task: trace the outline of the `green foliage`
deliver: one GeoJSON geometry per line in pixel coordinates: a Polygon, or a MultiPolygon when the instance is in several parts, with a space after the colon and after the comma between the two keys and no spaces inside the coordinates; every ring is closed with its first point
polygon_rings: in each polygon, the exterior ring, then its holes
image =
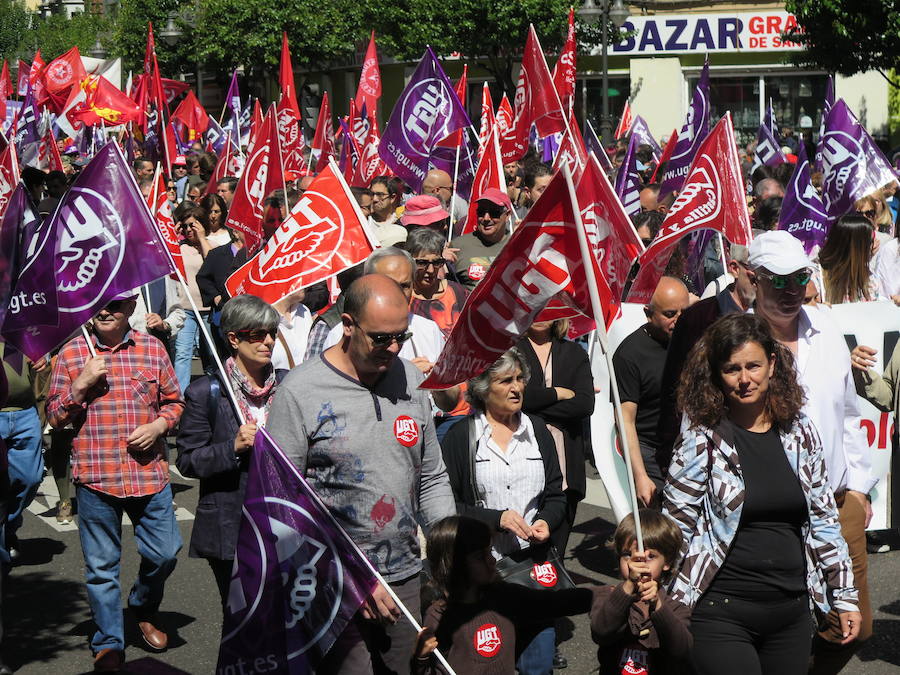
{"type": "Polygon", "coordinates": [[[30,16],[21,2],[7,0],[6,2],[0,2],[0,57],[9,60],[14,66],[16,57],[24,54],[22,47],[24,37],[28,32],[30,21],[30,16]]]}
{"type": "Polygon", "coordinates": [[[108,21],[99,15],[88,13],[76,13],[70,19],[61,13],[44,18],[34,14],[32,28],[26,36],[25,43],[28,52],[34,52],[39,46],[43,59],[47,62],[68,51],[74,46],[78,47],[81,54],[87,56],[94,45],[98,35],[107,29],[108,21]]]}
{"type": "Polygon", "coordinates": [[[189,71],[194,68],[195,59],[192,47],[192,29],[184,17],[179,16],[175,23],[183,33],[174,46],[170,46],[161,35],[167,25],[167,19],[170,12],[178,12],[184,5],[178,0],[120,0],[114,20],[115,26],[112,37],[112,54],[123,58],[123,72],[131,71],[138,73],[142,71],[145,52],[148,24],[153,23],[157,56],[163,76],[173,76],[180,70],[189,71]]]}
{"type": "MultiPolygon", "coordinates": [[[[787,33],[788,38],[805,46],[806,50],[793,56],[796,62],[847,75],[873,70],[885,71],[896,66],[900,52],[900,14],[897,10],[896,0],[786,0],[786,9],[797,17],[799,30],[787,33]]],[[[896,79],[890,80],[894,87],[900,86],[896,79]]]]}

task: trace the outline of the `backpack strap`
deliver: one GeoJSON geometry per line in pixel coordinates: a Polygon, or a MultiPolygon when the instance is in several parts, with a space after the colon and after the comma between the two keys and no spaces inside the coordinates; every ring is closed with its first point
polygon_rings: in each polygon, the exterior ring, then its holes
{"type": "Polygon", "coordinates": [[[207,403],[207,416],[211,429],[215,428],[221,394],[221,383],[218,376],[215,372],[207,372],[207,378],[209,386],[209,391],[207,403]]]}

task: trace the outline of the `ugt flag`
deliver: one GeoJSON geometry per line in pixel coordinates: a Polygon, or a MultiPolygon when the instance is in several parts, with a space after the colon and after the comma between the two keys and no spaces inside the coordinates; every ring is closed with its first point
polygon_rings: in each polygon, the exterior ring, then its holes
{"type": "Polygon", "coordinates": [[[632,217],[640,212],[641,208],[639,195],[642,188],[642,180],[637,170],[635,153],[638,137],[632,133],[627,149],[626,154],[616,176],[615,191],[622,203],[628,216],[632,217]]]}
{"type": "Polygon", "coordinates": [[[29,242],[22,242],[22,267],[14,286],[14,294],[20,301],[15,306],[11,303],[2,328],[3,337],[34,361],[41,358],[61,343],[115,297],[173,272],[172,264],[154,221],[117,144],[109,141],[95,156],[64,195],[53,216],[29,242]],[[51,311],[55,302],[59,311],[51,311]]]}
{"type": "Polygon", "coordinates": [[[335,521],[307,483],[264,428],[260,428],[256,436],[249,469],[231,583],[223,621],[217,673],[246,672],[245,665],[263,663],[267,672],[305,675],[313,670],[378,583],[368,563],[335,521]]]}
{"type": "Polygon", "coordinates": [[[688,111],[686,121],[678,135],[678,139],[671,157],[668,161],[662,179],[660,191],[661,198],[672,192],[681,190],[691,164],[701,144],[707,136],[709,125],[710,102],[709,93],[710,86],[709,77],[709,63],[707,58],[699,80],[693,94],[691,105],[688,111]]]}
{"type": "Polygon", "coordinates": [[[818,193],[811,183],[810,163],[805,151],[805,144],[799,143],[798,161],[785,193],[779,218],[778,229],[786,230],[802,242],[807,254],[811,254],[814,248],[823,246],[828,230],[828,218],[818,193]]]}
{"type": "Polygon", "coordinates": [[[450,81],[441,67],[433,51],[429,47],[395,105],[382,137],[378,152],[387,165],[416,192],[420,190],[426,174],[430,167],[430,159],[437,143],[459,129],[469,126],[471,123],[450,81]]]}

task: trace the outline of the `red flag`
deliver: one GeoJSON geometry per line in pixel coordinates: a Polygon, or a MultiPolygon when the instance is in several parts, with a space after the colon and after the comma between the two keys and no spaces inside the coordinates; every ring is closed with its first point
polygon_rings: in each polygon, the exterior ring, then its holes
{"type": "Polygon", "coordinates": [[[232,149],[231,136],[230,131],[226,133],[226,140],[221,153],[218,157],[215,167],[206,188],[205,194],[215,194],[218,187],[218,181],[229,175],[229,166],[231,162],[232,154],[232,149]]]}
{"type": "Polygon", "coordinates": [[[28,91],[28,85],[29,81],[28,78],[31,68],[30,64],[20,59],[19,58],[17,68],[17,95],[21,97],[27,95],[28,91]]]}
{"type": "Polygon", "coordinates": [[[374,31],[372,32],[362,68],[355,102],[358,110],[362,110],[364,102],[368,116],[376,117],[377,105],[382,93],[381,81],[374,31]]]}
{"type": "Polygon", "coordinates": [[[99,75],[87,78],[80,83],[86,98],[72,107],[66,114],[68,121],[74,125],[79,122],[88,126],[98,125],[102,122],[107,126],[113,126],[133,122],[139,122],[144,118],[144,114],[137,104],[118,89],[103,76],[99,75]]]}
{"type": "Polygon", "coordinates": [[[4,60],[2,68],[0,72],[0,120],[6,120],[6,105],[7,101],[12,95],[13,90],[9,70],[9,66],[7,60],[4,60]]]}
{"type": "Polygon", "coordinates": [[[254,105],[251,119],[251,123],[249,135],[248,149],[247,151],[248,155],[252,153],[254,148],[253,145],[256,137],[263,124],[263,115],[261,105],[258,99],[254,99],[254,105]]]}
{"type": "Polygon", "coordinates": [[[227,225],[243,234],[245,246],[249,254],[253,252],[261,241],[265,199],[275,190],[283,187],[282,164],[275,109],[274,104],[268,110],[253,143],[253,150],[248,155],[247,163],[241,176],[228,214],[227,225]]]}
{"type": "Polygon", "coordinates": [[[293,115],[295,121],[301,119],[301,116],[296,94],[296,88],[287,36],[286,32],[283,32],[282,46],[280,68],[280,77],[281,97],[279,103],[279,110],[289,110],[293,115]]]}
{"type": "Polygon", "coordinates": [[[614,138],[617,139],[621,138],[627,135],[632,125],[632,114],[629,102],[626,100],[619,123],[615,131],[614,138]]]}
{"type": "Polygon", "coordinates": [[[507,189],[497,134],[497,127],[495,126],[488,138],[485,151],[481,157],[473,179],[471,193],[466,220],[462,227],[460,234],[467,234],[474,231],[478,220],[477,211],[477,200],[488,188],[495,188],[500,190],[505,194],[507,189]]]}
{"type": "Polygon", "coordinates": [[[570,8],[568,18],[568,27],[566,40],[555,65],[552,75],[554,85],[559,96],[564,112],[569,113],[573,112],[575,95],[577,46],[574,21],[574,8],[570,8]]]}
{"type": "Polygon", "coordinates": [[[480,158],[484,151],[488,138],[496,123],[493,110],[493,104],[488,84],[486,81],[483,85],[482,95],[481,114],[479,137],[479,144],[478,157],[480,158]]]}
{"type": "Polygon", "coordinates": [[[41,50],[38,48],[30,67],[28,77],[28,85],[32,90],[35,100],[42,98],[43,84],[41,77],[43,69],[46,64],[41,55],[41,50]]]}
{"type": "Polygon", "coordinates": [[[382,175],[390,175],[390,171],[381,158],[378,152],[378,147],[380,143],[380,134],[377,122],[373,115],[370,121],[369,130],[365,144],[360,149],[360,155],[353,178],[352,185],[366,188],[374,177],[382,175]]]}
{"type": "Polygon", "coordinates": [[[266,243],[261,252],[228,278],[225,285],[232,297],[244,293],[254,295],[273,304],[292,292],[329,278],[364,261],[374,250],[373,240],[365,231],[365,219],[349,189],[334,164],[330,161],[312,182],[285,220],[266,243]]]}
{"type": "Polygon", "coordinates": [[[44,80],[47,93],[62,97],[64,102],[71,88],[78,85],[87,75],[81,60],[81,56],[77,47],[73,48],[50,62],[44,69],[44,80]]]}
{"type": "Polygon", "coordinates": [[[671,157],[677,144],[678,138],[678,129],[674,129],[666,145],[650,180],[650,183],[654,183],[660,170],[671,157]]]}
{"type": "Polygon", "coordinates": [[[700,146],[689,170],[681,192],[668,212],[658,236],[640,256],[641,267],[629,293],[629,300],[635,302],[648,302],[670,259],[673,249],[684,235],[699,229],[712,229],[719,232],[731,243],[748,246],[752,237],[744,185],[738,159],[730,113],[726,113],[700,146]]]}
{"type": "Polygon", "coordinates": [[[49,171],[63,171],[64,169],[59,151],[54,137],[49,127],[41,139],[38,149],[38,168],[49,171]]]}
{"type": "MultiPolygon", "coordinates": [[[[166,190],[166,183],[159,164],[157,166],[154,187],[147,199],[147,202],[162,239],[166,246],[176,267],[181,274],[182,278],[187,279],[180,245],[181,237],[173,218],[171,205],[166,190]]],[[[177,280],[178,276],[173,273],[170,277],[177,280]]]]}
{"type": "MultiPolygon", "coordinates": [[[[453,386],[485,370],[524,334],[547,303],[555,297],[573,305],[584,314],[593,316],[577,227],[575,208],[564,173],[557,173],[541,196],[508,241],[466,303],[431,373],[421,387],[437,389],[453,386]]],[[[610,304],[609,294],[595,274],[601,303],[610,304]]]]}
{"type": "MultiPolygon", "coordinates": [[[[441,147],[457,148],[461,146],[463,142],[465,130],[464,128],[460,128],[439,141],[437,145],[441,147]]],[[[466,108],[467,94],[467,82],[468,66],[464,64],[464,69],[462,74],[455,87],[455,93],[459,99],[463,107],[466,108]]]]}
{"type": "Polygon", "coordinates": [[[574,181],[578,182],[587,164],[587,153],[584,142],[579,131],[573,114],[571,114],[569,125],[564,133],[553,164],[554,170],[559,170],[564,164],[568,166],[574,181]]]}
{"type": "Polygon", "coordinates": [[[0,218],[4,214],[10,202],[14,190],[19,182],[20,178],[18,162],[14,143],[10,142],[4,151],[0,155],[0,218]]]}
{"type": "Polygon", "coordinates": [[[306,168],[303,161],[303,150],[305,146],[298,119],[295,114],[287,97],[282,96],[276,109],[279,137],[282,148],[285,176],[285,180],[292,180],[304,174],[306,168]]]}
{"type": "Polygon", "coordinates": [[[188,132],[188,136],[187,140],[193,141],[201,137],[208,127],[209,121],[209,116],[195,95],[193,90],[189,90],[187,95],[181,102],[172,115],[171,120],[178,120],[185,126],[188,132]]]}
{"type": "Polygon", "coordinates": [[[311,146],[311,150],[314,158],[316,158],[316,164],[315,169],[316,173],[322,171],[327,165],[328,159],[334,155],[335,151],[334,131],[331,119],[330,107],[327,92],[324,92],[317,121],[314,137],[311,146]]]}
{"type": "Polygon", "coordinates": [[[143,72],[147,75],[151,74],[156,63],[155,42],[152,22],[148,22],[148,30],[145,50],[144,67],[143,72]]]}

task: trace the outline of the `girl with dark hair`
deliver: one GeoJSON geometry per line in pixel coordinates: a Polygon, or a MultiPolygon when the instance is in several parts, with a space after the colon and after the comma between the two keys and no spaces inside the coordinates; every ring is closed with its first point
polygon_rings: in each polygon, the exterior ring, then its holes
{"type": "Polygon", "coordinates": [[[678,389],[678,403],[685,416],[681,440],[675,449],[663,500],[664,512],[675,520],[683,532],[682,556],[669,591],[670,597],[692,608],[693,664],[696,674],[719,673],[726,663],[731,674],[807,673],[812,636],[809,605],[822,620],[834,609],[846,644],[857,637],[861,621],[847,546],[841,536],[834,496],[829,486],[819,433],[801,410],[804,400],[791,352],[773,338],[767,323],[755,314],[731,314],[716,321],[692,351],[678,389]]]}
{"type": "Polygon", "coordinates": [[[554,591],[536,590],[500,581],[495,578],[495,560],[492,554],[492,533],[487,524],[472,518],[453,516],[441,520],[432,527],[427,540],[427,555],[431,576],[431,587],[439,597],[425,612],[421,636],[412,667],[414,673],[442,672],[431,654],[437,646],[456,672],[476,675],[482,673],[515,673],[516,656],[523,646],[516,643],[516,625],[527,621],[585,613],[590,609],[593,593],[590,589],[580,588],[554,591]]]}
{"type": "Polygon", "coordinates": [[[823,301],[831,305],[849,302],[870,301],[878,299],[878,291],[870,270],[870,263],[873,257],[874,227],[870,219],[860,213],[852,213],[843,216],[831,226],[824,244],[818,254],[818,261],[821,271],[821,281],[817,284],[823,301]]]}

